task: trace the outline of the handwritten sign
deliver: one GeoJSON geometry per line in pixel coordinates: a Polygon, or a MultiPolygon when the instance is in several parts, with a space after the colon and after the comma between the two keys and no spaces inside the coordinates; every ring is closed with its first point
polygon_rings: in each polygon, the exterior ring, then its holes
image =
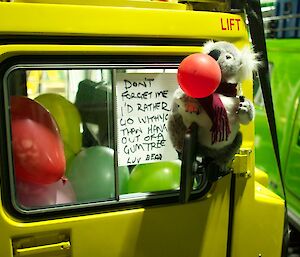
{"type": "Polygon", "coordinates": [[[177,159],[177,154],[173,147],[168,135],[168,131],[167,124],[170,113],[172,98],[174,92],[178,86],[176,78],[176,73],[162,73],[158,74],[138,73],[117,73],[117,83],[116,88],[118,128],[117,134],[118,140],[118,158],[119,166],[129,165],[159,161],[173,160],[177,159]]]}

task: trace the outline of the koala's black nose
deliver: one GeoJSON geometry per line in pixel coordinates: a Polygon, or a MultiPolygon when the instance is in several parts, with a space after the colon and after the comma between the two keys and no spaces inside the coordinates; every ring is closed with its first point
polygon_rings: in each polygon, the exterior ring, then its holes
{"type": "Polygon", "coordinates": [[[207,54],[209,55],[215,59],[217,61],[219,58],[221,54],[221,51],[220,51],[216,49],[215,49],[211,51],[207,54]]]}

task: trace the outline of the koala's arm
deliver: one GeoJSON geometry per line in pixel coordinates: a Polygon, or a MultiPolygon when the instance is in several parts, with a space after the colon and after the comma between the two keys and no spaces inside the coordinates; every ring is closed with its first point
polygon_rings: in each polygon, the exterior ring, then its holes
{"type": "Polygon", "coordinates": [[[203,109],[202,107],[197,100],[197,99],[187,96],[182,90],[183,89],[179,88],[175,91],[173,98],[173,104],[178,105],[178,108],[180,108],[186,112],[189,113],[194,113],[199,114],[201,113],[203,109]]]}
{"type": "Polygon", "coordinates": [[[196,99],[192,98],[188,96],[179,88],[174,93],[172,106],[170,114],[168,121],[168,128],[169,136],[174,147],[178,152],[182,152],[185,134],[188,127],[184,124],[191,124],[195,117],[198,116],[194,114],[199,114],[201,107],[196,99]]]}
{"type": "Polygon", "coordinates": [[[239,122],[244,125],[246,125],[251,121],[254,119],[255,111],[255,109],[253,103],[249,100],[245,98],[244,101],[241,101],[238,108],[237,113],[239,118],[239,122]]]}

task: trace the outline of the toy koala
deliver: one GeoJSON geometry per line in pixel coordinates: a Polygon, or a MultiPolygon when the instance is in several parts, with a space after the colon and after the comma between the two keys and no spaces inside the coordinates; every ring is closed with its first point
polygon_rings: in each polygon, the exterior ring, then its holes
{"type": "Polygon", "coordinates": [[[187,95],[179,88],[175,91],[171,113],[168,123],[169,134],[174,147],[180,153],[182,152],[185,132],[195,122],[198,126],[198,133],[197,156],[205,157],[220,167],[225,167],[233,158],[242,143],[242,134],[239,132],[240,124],[247,124],[254,118],[254,109],[253,105],[249,100],[242,96],[238,96],[239,86],[244,79],[249,78],[259,65],[257,58],[257,54],[253,53],[250,48],[238,49],[232,44],[224,41],[216,42],[208,41],[204,46],[203,53],[207,54],[214,58],[220,66],[221,74],[221,83],[213,94],[204,98],[193,98],[187,95]]]}

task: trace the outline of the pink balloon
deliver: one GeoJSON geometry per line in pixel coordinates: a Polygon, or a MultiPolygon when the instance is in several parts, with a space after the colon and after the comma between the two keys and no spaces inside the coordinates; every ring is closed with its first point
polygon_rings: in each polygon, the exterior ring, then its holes
{"type": "Polygon", "coordinates": [[[74,191],[70,182],[61,180],[51,184],[35,184],[18,180],[16,182],[16,188],[17,200],[19,204],[23,206],[28,208],[33,207],[41,207],[53,205],[58,204],[66,204],[71,203],[76,201],[76,197],[74,191]]]}
{"type": "Polygon", "coordinates": [[[56,202],[56,204],[65,204],[69,203],[76,202],[76,198],[75,193],[71,184],[69,181],[67,181],[63,183],[62,181],[59,181],[55,183],[57,187],[56,202]]]}

